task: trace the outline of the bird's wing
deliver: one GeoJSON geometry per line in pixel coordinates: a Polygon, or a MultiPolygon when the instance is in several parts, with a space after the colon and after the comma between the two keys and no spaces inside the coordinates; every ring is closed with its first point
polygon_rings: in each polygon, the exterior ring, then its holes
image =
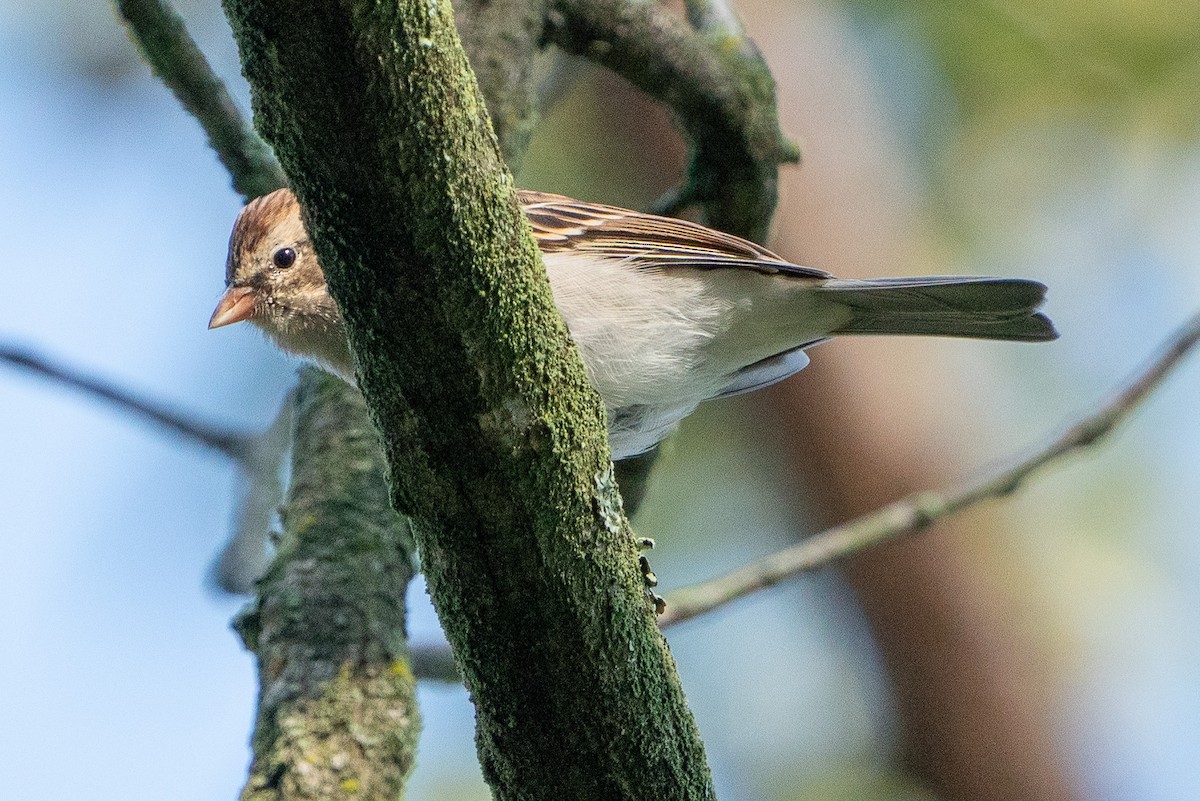
{"type": "Polygon", "coordinates": [[[823,271],[792,264],[769,250],[746,240],[689,221],[653,215],[601,204],[583,202],[553,194],[522,190],[519,197],[539,247],[546,254],[567,252],[628,261],[641,266],[658,268],[685,267],[695,269],[735,268],[804,278],[829,279],[831,275],[823,271]]]}

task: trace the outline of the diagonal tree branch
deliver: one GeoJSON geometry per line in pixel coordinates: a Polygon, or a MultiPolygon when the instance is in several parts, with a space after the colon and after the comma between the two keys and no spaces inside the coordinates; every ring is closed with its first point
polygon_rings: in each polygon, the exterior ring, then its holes
{"type": "MultiPolygon", "coordinates": [[[[1067,429],[1062,435],[1000,474],[965,486],[957,491],[920,493],[862,518],[815,535],[797,545],[755,561],[721,577],[678,590],[670,596],[667,611],[657,619],[662,629],[710,613],[739,599],[891,539],[918,533],[933,523],[982,502],[1016,492],[1036,471],[1070,454],[1096,445],[1133,413],[1200,342],[1200,315],[1181,327],[1162,348],[1160,355],[1123,387],[1110,401],[1067,429]]],[[[260,438],[271,440],[270,453],[280,453],[279,429],[290,422],[290,397],[275,424],[258,438],[203,424],[165,405],[150,401],[107,381],[58,364],[27,349],[0,344],[0,360],[109,402],[115,408],[144,416],[188,440],[219,452],[240,463],[260,438]]],[[[441,644],[412,648],[412,669],[417,678],[456,683],[462,681],[449,649],[441,644]]],[[[246,555],[223,557],[224,569],[241,574],[246,555]]],[[[249,582],[243,580],[226,589],[237,592],[247,591],[260,571],[253,571],[249,582]]],[[[273,466],[278,460],[274,456],[250,458],[249,463],[273,466]]],[[[262,545],[260,532],[254,545],[262,545]]]]}
{"type": "Polygon", "coordinates": [[[1160,355],[1136,375],[1108,401],[1065,430],[1058,438],[995,475],[970,481],[956,489],[915,494],[865,516],[816,534],[801,543],[754,561],[723,576],[670,593],[667,610],[658,621],[665,628],[699,616],[806,571],[813,570],[882,542],[922,531],[931,524],[987,500],[1004,497],[1018,490],[1033,474],[1075,452],[1089,448],[1105,438],[1141,404],[1200,342],[1200,313],[1175,332],[1163,347],[1160,355]]]}
{"type": "Polygon", "coordinates": [[[234,188],[247,200],[267,193],[285,184],[286,180],[270,150],[241,116],[222,82],[213,72],[200,49],[187,33],[183,21],[168,4],[159,0],[117,0],[118,10],[130,28],[132,37],[156,75],[168,86],[182,104],[201,124],[209,138],[209,143],[231,175],[234,188]]]}
{"type": "Polygon", "coordinates": [[[30,349],[0,342],[0,361],[50,380],[60,385],[101,400],[113,407],[148,421],[162,429],[193,443],[218,452],[249,469],[255,468],[254,436],[245,432],[235,431],[204,422],[167,404],[144,397],[107,380],[65,365],[30,349]]]}
{"type": "MultiPolygon", "coordinates": [[[[293,477],[282,550],[241,628],[246,645],[256,653],[260,668],[260,710],[254,738],[255,760],[244,798],[325,798],[353,794],[366,801],[398,798],[412,761],[419,724],[405,642],[405,589],[412,575],[413,547],[406,525],[389,508],[380,454],[361,399],[353,388],[310,369],[301,375],[293,477]]],[[[156,72],[201,123],[245,200],[285,184],[284,174],[266,146],[243,120],[179,19],[166,3],[155,0],[119,0],[118,7],[156,72]]]]}
{"type": "Polygon", "coordinates": [[[237,501],[232,536],[213,565],[211,575],[212,583],[221,590],[236,594],[250,593],[256,580],[264,572],[268,555],[266,541],[274,514],[283,498],[280,474],[283,460],[291,440],[291,397],[284,401],[274,423],[264,431],[255,435],[210,424],[169,405],[152,400],[109,381],[59,363],[28,349],[0,343],[0,362],[49,379],[61,385],[102,401],[111,408],[152,422],[160,431],[226,456],[237,465],[237,501]]]}
{"type": "Polygon", "coordinates": [[[602,410],[562,324],[458,39],[449,3],[293,0],[226,0],[263,133],[273,143],[306,213],[308,229],[349,332],[361,388],[383,437],[396,507],[412,519],[432,597],[477,709],[477,741],[484,773],[499,798],[712,798],[713,791],[703,751],[643,584],[636,544],[622,515],[606,452],[602,410]]]}
{"type": "MultiPolygon", "coordinates": [[[[1164,381],[1200,343],[1200,313],[1179,328],[1162,347],[1158,356],[1122,386],[1111,399],[1066,428],[1061,435],[996,475],[971,482],[956,490],[916,494],[858,519],[811,536],[803,542],[757,560],[717,578],[679,589],[668,595],[666,611],[657,619],[663,630],[716,611],[740,599],[889,540],[915,534],[942,519],[991,499],[999,499],[1018,490],[1033,474],[1067,456],[1098,444],[1124,422],[1164,381]]],[[[419,676],[430,680],[455,683],[461,680],[442,645],[423,645],[414,649],[414,664],[420,666],[419,676]]]]}

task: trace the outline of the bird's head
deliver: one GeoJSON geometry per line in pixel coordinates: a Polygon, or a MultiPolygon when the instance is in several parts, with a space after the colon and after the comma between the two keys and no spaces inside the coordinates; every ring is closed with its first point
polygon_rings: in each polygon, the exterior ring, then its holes
{"type": "Polygon", "coordinates": [[[249,321],[267,333],[283,349],[333,367],[341,374],[351,372],[340,315],[336,303],[328,292],[324,276],[301,218],[299,202],[289,189],[281,189],[248,203],[238,216],[230,239],[226,271],[226,289],[209,322],[210,330],[243,321],[249,321]]]}

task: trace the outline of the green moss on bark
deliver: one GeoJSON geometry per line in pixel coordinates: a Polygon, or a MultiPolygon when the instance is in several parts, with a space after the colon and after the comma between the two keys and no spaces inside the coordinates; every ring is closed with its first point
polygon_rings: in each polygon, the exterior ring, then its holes
{"type": "Polygon", "coordinates": [[[485,775],[500,798],[710,798],[713,790],[698,735],[642,584],[636,544],[625,523],[606,528],[602,513],[617,503],[596,487],[609,466],[602,410],[550,298],[549,289],[445,2],[225,0],[252,87],[259,127],[274,146],[302,203],[330,287],[343,309],[367,402],[381,432],[397,510],[411,516],[432,597],[476,704],[478,744],[485,775]]]}
{"type": "Polygon", "coordinates": [[[293,477],[277,557],[260,583],[257,601],[239,618],[238,629],[258,657],[260,685],[259,713],[254,736],[254,760],[243,799],[325,799],[342,796],[351,784],[360,799],[392,801],[400,797],[414,758],[418,730],[414,678],[409,667],[404,636],[406,587],[413,574],[414,547],[408,527],[392,512],[381,476],[382,458],[360,394],[339,380],[316,370],[307,370],[297,394],[297,431],[293,459],[293,477]]]}
{"type": "MultiPolygon", "coordinates": [[[[253,798],[331,798],[351,792],[363,800],[400,798],[412,761],[419,727],[412,676],[404,643],[404,592],[412,576],[413,545],[408,529],[389,507],[381,457],[361,396],[319,371],[307,370],[301,376],[294,450],[293,481],[279,558],[261,584],[258,599],[236,622],[245,642],[259,659],[260,701],[254,740],[255,758],[244,795],[253,798]]],[[[118,8],[154,71],[197,119],[246,200],[284,184],[283,172],[267,147],[244,121],[177,15],[161,0],[119,0],[118,8]]]]}

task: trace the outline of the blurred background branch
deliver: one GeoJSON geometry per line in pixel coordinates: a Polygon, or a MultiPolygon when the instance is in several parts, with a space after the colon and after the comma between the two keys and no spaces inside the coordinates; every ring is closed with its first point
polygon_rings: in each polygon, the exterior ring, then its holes
{"type": "MultiPolygon", "coordinates": [[[[1065,430],[1063,434],[996,475],[969,481],[956,490],[920,492],[848,523],[814,534],[799,544],[757,560],[716,579],[678,589],[669,595],[667,610],[657,618],[661,628],[667,628],[714,611],[741,598],[886,541],[922,531],[939,520],[983,502],[1013,494],[1033,474],[1075,452],[1092,447],[1105,438],[1144,402],[1200,341],[1200,314],[1188,321],[1162,346],[1160,355],[1129,381],[1108,401],[1065,430]]],[[[232,433],[191,420],[181,413],[136,396],[105,381],[83,375],[20,348],[0,344],[0,361],[43,375],[73,389],[96,395],[119,409],[143,415],[166,430],[215,449],[247,468],[266,467],[278,479],[278,459],[282,456],[281,434],[291,426],[292,397],[285,402],[275,424],[258,437],[232,433]],[[269,456],[256,456],[256,449],[265,449],[269,456]]],[[[462,681],[449,650],[443,645],[414,647],[412,670],[418,678],[455,682],[462,681]]],[[[246,563],[254,563],[251,555],[242,551],[223,557],[221,575],[246,573],[246,563]]],[[[250,588],[227,580],[221,584],[231,591],[245,591],[250,588]]]]}
{"type": "Polygon", "coordinates": [[[586,57],[616,72],[672,110],[691,147],[686,183],[661,203],[659,211],[677,211],[695,203],[702,205],[708,225],[760,242],[765,238],[775,206],[779,164],[798,161],[799,149],[781,133],[775,111],[775,84],[757,51],[736,27],[707,25],[708,14],[696,19],[707,26],[701,31],[692,30],[682,18],[657,3],[620,0],[550,0],[546,38],[567,52],[586,57]]]}
{"type": "Polygon", "coordinates": [[[249,472],[255,472],[260,466],[261,459],[256,453],[254,436],[245,432],[235,431],[202,421],[168,404],[145,397],[106,379],[87,374],[77,368],[70,367],[26,347],[0,342],[0,360],[10,366],[39,376],[62,386],[100,400],[114,408],[149,421],[162,430],[222,454],[241,466],[249,472]]]}
{"type": "MultiPolygon", "coordinates": [[[[280,475],[281,461],[291,447],[294,426],[295,392],[286,397],[273,424],[258,435],[235,432],[199,420],[171,406],[142,397],[109,381],[88,375],[22,347],[0,344],[0,362],[47,378],[63,386],[100,399],[114,409],[150,420],[163,432],[181,437],[186,442],[213,449],[241,467],[237,483],[239,498],[235,512],[234,535],[213,565],[213,582],[224,591],[237,594],[251,593],[267,568],[273,553],[265,547],[268,531],[283,499],[280,475]]],[[[447,644],[413,646],[411,656],[413,674],[418,678],[459,684],[462,680],[447,644]]],[[[353,415],[357,411],[352,407],[340,413],[353,415]]],[[[319,376],[305,376],[309,384],[319,376]]],[[[295,501],[301,500],[302,495],[292,495],[295,501]]]]}
{"type": "Polygon", "coordinates": [[[246,200],[265,194],[286,184],[286,178],[270,150],[241,115],[222,82],[212,70],[203,54],[187,32],[182,19],[167,3],[160,0],[117,0],[117,8],[128,25],[133,39],[156,75],[166,84],[186,110],[196,118],[208,136],[209,143],[231,176],[234,189],[246,200]]]}
{"type": "Polygon", "coordinates": [[[237,500],[233,520],[233,534],[212,567],[211,576],[214,585],[227,592],[241,594],[252,592],[255,581],[265,569],[269,556],[266,540],[283,495],[280,473],[283,459],[290,445],[292,434],[291,396],[284,401],[274,423],[258,435],[228,429],[206,422],[170,405],[150,399],[110,381],[64,365],[26,348],[0,343],[0,362],[45,378],[65,387],[100,400],[112,408],[152,422],[159,430],[181,438],[186,442],[214,450],[233,461],[239,468],[236,483],[237,500]]]}
{"type": "MultiPolygon", "coordinates": [[[[487,106],[503,154],[511,170],[519,170],[540,112],[545,108],[539,101],[539,92],[543,87],[537,67],[546,6],[545,0],[461,0],[455,3],[456,25],[487,106]]],[[[553,64],[547,64],[543,70],[558,70],[553,64]]]]}
{"type": "Polygon", "coordinates": [[[1064,431],[1060,436],[997,474],[968,481],[955,490],[919,492],[852,521],[810,536],[799,544],[757,560],[716,579],[680,589],[669,594],[667,610],[658,620],[664,628],[698,617],[755,592],[766,589],[803,572],[813,570],[889,540],[923,531],[939,520],[954,515],[984,501],[1005,497],[1018,490],[1033,474],[1075,452],[1089,448],[1104,439],[1140,405],[1195,346],[1200,337],[1200,314],[1185,323],[1163,346],[1161,354],[1122,387],[1113,397],[1064,431]]]}

